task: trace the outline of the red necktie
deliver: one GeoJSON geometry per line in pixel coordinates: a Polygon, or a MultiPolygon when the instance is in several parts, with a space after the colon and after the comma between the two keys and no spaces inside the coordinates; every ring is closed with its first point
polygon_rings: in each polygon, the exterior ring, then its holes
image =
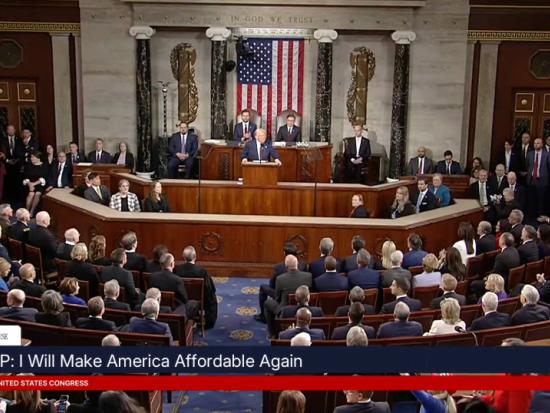
{"type": "Polygon", "coordinates": [[[539,159],[540,153],[536,152],[535,151],[535,156],[534,167],[533,176],[536,178],[540,177],[539,176],[539,170],[538,172],[539,166],[539,159]]]}

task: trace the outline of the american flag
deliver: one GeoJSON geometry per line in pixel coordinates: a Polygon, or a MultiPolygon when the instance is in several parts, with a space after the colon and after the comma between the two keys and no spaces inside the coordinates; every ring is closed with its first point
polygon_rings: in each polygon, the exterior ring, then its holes
{"type": "Polygon", "coordinates": [[[248,58],[240,56],[238,62],[238,72],[237,103],[238,113],[245,108],[254,109],[261,115],[261,127],[266,129],[269,138],[276,135],[276,125],[275,118],[281,112],[287,110],[293,110],[299,114],[302,113],[303,98],[304,44],[304,39],[290,39],[250,38],[248,41],[250,50],[254,52],[253,56],[248,58]]]}

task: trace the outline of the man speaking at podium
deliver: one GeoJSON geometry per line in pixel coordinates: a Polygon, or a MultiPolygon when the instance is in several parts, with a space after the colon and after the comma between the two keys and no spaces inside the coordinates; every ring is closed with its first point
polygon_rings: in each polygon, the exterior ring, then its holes
{"type": "Polygon", "coordinates": [[[280,157],[277,151],[271,144],[271,142],[266,143],[267,137],[267,132],[263,129],[257,129],[256,131],[255,138],[248,142],[246,144],[241,155],[242,163],[243,165],[249,161],[262,161],[269,162],[270,158],[273,158],[275,163],[279,166],[281,165],[280,157]]]}

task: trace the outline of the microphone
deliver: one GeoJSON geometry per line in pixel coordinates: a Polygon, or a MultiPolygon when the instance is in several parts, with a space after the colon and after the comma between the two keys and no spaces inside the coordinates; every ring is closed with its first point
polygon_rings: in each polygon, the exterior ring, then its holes
{"type": "Polygon", "coordinates": [[[466,330],[460,326],[455,326],[455,331],[459,333],[471,334],[473,337],[475,342],[475,346],[479,348],[479,344],[477,336],[475,332],[466,330]]]}

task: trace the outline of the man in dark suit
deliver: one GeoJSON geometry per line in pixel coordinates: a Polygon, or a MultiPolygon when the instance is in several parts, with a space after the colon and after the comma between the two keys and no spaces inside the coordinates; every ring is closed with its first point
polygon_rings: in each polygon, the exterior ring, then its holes
{"type": "Polygon", "coordinates": [[[254,136],[257,129],[257,125],[250,121],[250,111],[247,109],[243,109],[241,112],[241,122],[236,124],[234,130],[233,139],[238,142],[245,142],[251,140],[254,136]]]}
{"type": "Polygon", "coordinates": [[[515,152],[518,156],[518,171],[524,184],[527,173],[527,161],[528,153],[533,150],[533,146],[529,132],[523,132],[520,139],[516,141],[515,152]]]}
{"type": "Polygon", "coordinates": [[[513,147],[513,141],[507,140],[504,144],[504,154],[500,159],[500,163],[504,166],[506,174],[511,171],[518,171],[519,164],[519,160],[517,155],[513,147]]]}
{"type": "Polygon", "coordinates": [[[488,172],[484,169],[479,169],[479,177],[478,181],[471,184],[469,188],[469,193],[471,197],[479,201],[480,205],[483,207],[485,212],[489,211],[490,201],[490,197],[494,194],[493,190],[488,182],[488,172]]]}
{"type": "Polygon", "coordinates": [[[511,212],[515,209],[521,210],[521,205],[515,198],[514,191],[508,187],[503,190],[502,198],[494,201],[492,215],[493,222],[503,219],[508,219],[511,212]]]}
{"type": "Polygon", "coordinates": [[[276,149],[272,146],[271,141],[267,142],[267,134],[265,130],[260,128],[256,130],[255,139],[251,140],[245,144],[241,156],[241,161],[243,165],[250,161],[255,161],[268,162],[272,159],[278,166],[282,165],[279,154],[276,149]]]}
{"type": "Polygon", "coordinates": [[[0,317],[22,321],[28,321],[35,322],[35,316],[38,312],[38,310],[34,308],[25,308],[23,307],[26,297],[25,292],[19,289],[15,288],[10,290],[6,298],[7,302],[7,307],[0,308],[0,317]]]}
{"type": "Polygon", "coordinates": [[[347,181],[354,183],[364,183],[366,176],[366,171],[371,153],[371,148],[369,139],[363,136],[363,128],[362,124],[356,124],[353,126],[354,132],[354,137],[349,137],[344,139],[344,160],[346,169],[347,181]]]}
{"type": "Polygon", "coordinates": [[[443,293],[442,295],[433,299],[430,305],[432,309],[440,309],[440,305],[443,300],[449,298],[453,298],[458,301],[460,306],[466,305],[466,300],[465,296],[456,293],[455,290],[457,286],[457,281],[455,277],[447,273],[442,275],[441,286],[443,293]]]}
{"type": "Polygon", "coordinates": [[[21,161],[18,156],[18,149],[22,144],[21,137],[17,136],[15,126],[10,124],[11,125],[7,125],[5,136],[2,136],[0,143],[0,152],[4,153],[5,159],[6,174],[4,178],[4,188],[3,199],[12,201],[16,200],[20,191],[21,177],[21,161]]]}
{"type": "Polygon", "coordinates": [[[369,390],[346,390],[345,392],[347,404],[335,408],[333,413],[391,413],[390,405],[386,402],[374,402],[371,400],[373,392],[369,390]]]}
{"type": "Polygon", "coordinates": [[[304,285],[311,288],[312,284],[312,278],[310,273],[304,272],[298,270],[298,261],[296,257],[292,255],[288,255],[285,259],[285,264],[288,270],[288,272],[277,277],[275,298],[268,297],[264,304],[264,312],[266,319],[269,334],[274,337],[273,322],[275,316],[279,313],[281,308],[289,304],[288,299],[289,294],[295,292],[298,287],[304,285]]]}
{"type": "Polygon", "coordinates": [[[492,190],[494,194],[502,195],[503,190],[508,186],[505,167],[503,164],[497,164],[495,168],[495,174],[489,178],[489,185],[492,190]]]}
{"type": "Polygon", "coordinates": [[[68,164],[69,163],[71,171],[73,170],[72,166],[85,161],[85,157],[84,155],[79,149],[78,143],[72,140],[69,144],[69,151],[66,155],[67,159],[68,164]]]}
{"type": "Polygon", "coordinates": [[[411,337],[422,336],[423,332],[423,327],[419,322],[413,321],[409,321],[410,311],[408,305],[404,302],[398,302],[394,309],[394,321],[385,323],[379,326],[377,334],[377,338],[411,337]]]}
{"type": "Polygon", "coordinates": [[[523,228],[524,227],[522,223],[524,218],[524,215],[522,211],[518,209],[513,209],[509,215],[508,220],[512,227],[510,231],[514,238],[514,242],[517,247],[521,244],[521,236],[523,228]]]}
{"type": "Polygon", "coordinates": [[[71,253],[74,247],[79,241],[80,234],[76,228],[69,228],[64,232],[65,242],[63,243],[59,243],[57,248],[57,252],[56,254],[57,258],[67,261],[71,261],[71,253]]]}
{"type": "Polygon", "coordinates": [[[537,240],[537,232],[533,226],[529,225],[525,225],[522,231],[522,243],[517,249],[521,260],[521,264],[525,264],[539,260],[539,252],[536,240],[537,240]]]}
{"type": "Polygon", "coordinates": [[[370,315],[375,314],[375,308],[371,305],[365,303],[365,293],[364,289],[358,286],[354,286],[350,291],[348,297],[350,305],[346,305],[340,306],[336,309],[335,314],[336,317],[342,317],[347,315],[349,311],[351,304],[357,302],[362,304],[366,314],[370,315]]]}
{"type": "Polygon", "coordinates": [[[39,144],[36,138],[32,137],[32,132],[28,129],[23,129],[21,134],[22,134],[21,140],[15,142],[18,144],[15,149],[16,155],[19,159],[21,165],[26,165],[30,163],[30,154],[38,151],[39,148],[39,144]]]}
{"type": "Polygon", "coordinates": [[[393,281],[393,280],[401,278],[407,279],[410,282],[412,278],[411,272],[402,268],[403,254],[400,250],[396,250],[390,255],[390,259],[392,267],[384,272],[383,271],[382,278],[382,288],[390,287],[393,281]]]}
{"type": "Polygon", "coordinates": [[[178,305],[186,305],[189,301],[183,280],[173,273],[175,265],[175,260],[172,254],[167,253],[160,257],[160,263],[163,269],[158,272],[152,273],[150,277],[150,286],[155,287],[162,291],[170,291],[175,293],[175,297],[178,305]]]}
{"type": "Polygon", "coordinates": [[[359,235],[354,235],[351,243],[353,254],[344,258],[341,262],[340,272],[347,273],[354,270],[358,268],[357,258],[357,254],[359,250],[365,248],[365,240],[359,235]]]}
{"type": "Polygon", "coordinates": [[[510,269],[517,267],[522,263],[518,252],[514,245],[514,238],[512,234],[508,233],[503,233],[499,240],[499,245],[501,252],[496,256],[492,272],[499,274],[504,278],[507,284],[507,282],[510,269]]]}
{"type": "Polygon", "coordinates": [[[117,328],[114,322],[109,320],[103,320],[102,317],[105,311],[104,303],[102,298],[98,296],[88,299],[88,309],[89,317],[82,317],[77,319],[75,324],[77,328],[89,329],[93,330],[116,331],[117,328]]]}
{"type": "Polygon", "coordinates": [[[496,294],[492,292],[486,292],[482,297],[481,302],[484,315],[474,320],[470,327],[470,331],[476,331],[495,328],[505,327],[510,325],[510,315],[505,313],[500,313],[497,311],[498,305],[498,298],[496,294]]]}
{"type": "Polygon", "coordinates": [[[100,164],[110,164],[112,160],[111,154],[104,150],[104,141],[101,137],[95,140],[95,150],[88,153],[88,157],[87,158],[88,162],[95,164],[95,163],[100,164]]]}
{"type": "Polygon", "coordinates": [[[313,306],[309,306],[310,294],[309,288],[304,285],[297,288],[295,292],[295,296],[297,303],[296,305],[288,305],[281,308],[279,315],[280,318],[292,318],[296,316],[297,311],[301,308],[307,308],[311,313],[313,317],[323,317],[324,315],[323,310],[319,307],[313,306]]]}
{"type": "Polygon", "coordinates": [[[527,215],[534,219],[546,213],[545,199],[546,199],[549,181],[550,169],[550,154],[543,149],[543,141],[540,137],[534,140],[534,149],[528,153],[526,161],[526,181],[528,188],[528,204],[527,215]]]}
{"type": "Polygon", "coordinates": [[[312,315],[308,308],[300,308],[296,314],[296,328],[290,328],[284,331],[280,332],[278,338],[281,339],[290,340],[296,335],[302,332],[308,333],[312,340],[325,340],[326,338],[324,331],[320,329],[311,329],[310,326],[312,315]]]}
{"type": "Polygon", "coordinates": [[[370,253],[365,249],[361,249],[357,254],[357,260],[359,268],[348,273],[347,275],[348,289],[351,289],[356,286],[366,289],[380,288],[381,282],[380,274],[376,271],[370,268],[369,267],[371,259],[370,253]]]}
{"type": "Polygon", "coordinates": [[[101,184],[101,179],[98,173],[94,172],[88,173],[88,178],[91,184],[88,188],[84,190],[84,198],[93,202],[99,203],[108,206],[109,204],[111,195],[107,187],[101,184]]]}
{"type": "Polygon", "coordinates": [[[444,153],[444,160],[438,161],[436,168],[436,172],[445,175],[458,175],[462,174],[462,170],[460,164],[453,160],[453,156],[452,151],[446,150],[444,153]]]}
{"type": "Polygon", "coordinates": [[[147,261],[145,257],[141,254],[136,252],[138,242],[136,233],[132,231],[128,232],[122,237],[121,242],[122,247],[125,249],[127,261],[124,268],[130,271],[137,271],[141,272],[145,271],[147,265],[147,261]]]}
{"type": "Polygon", "coordinates": [[[28,240],[28,244],[40,248],[41,253],[44,266],[47,271],[54,271],[56,268],[55,260],[58,246],[58,241],[48,228],[51,220],[50,215],[45,211],[39,211],[36,216],[36,226],[29,231],[28,240]]]}
{"type": "Polygon", "coordinates": [[[198,150],[198,137],[194,134],[189,132],[189,127],[187,122],[181,121],[179,125],[179,132],[173,134],[170,139],[169,144],[170,159],[168,162],[168,169],[170,178],[177,178],[179,165],[185,165],[185,178],[189,179],[193,171],[193,166],[198,150]]]}
{"type": "Polygon", "coordinates": [[[352,327],[357,326],[363,329],[368,338],[372,339],[375,338],[375,331],[373,327],[364,325],[362,324],[363,318],[365,311],[361,303],[356,302],[356,303],[351,304],[348,314],[348,324],[340,327],[336,327],[332,333],[331,340],[345,340],[347,335],[349,331],[352,327]]]}
{"type": "Polygon", "coordinates": [[[411,198],[411,202],[416,208],[417,213],[428,211],[436,208],[437,201],[435,195],[430,191],[428,189],[426,178],[422,177],[418,177],[417,184],[418,192],[414,193],[411,198]]]}
{"type": "Polygon", "coordinates": [[[415,233],[411,233],[407,239],[407,243],[409,250],[403,257],[402,267],[405,269],[409,269],[409,267],[421,266],[424,258],[428,253],[422,249],[423,245],[421,237],[415,233]]]}
{"type": "Polygon", "coordinates": [[[67,160],[65,152],[59,152],[56,160],[53,164],[49,178],[48,185],[55,188],[63,188],[72,186],[72,175],[73,173],[72,166],[67,160]]]}
{"type": "Polygon", "coordinates": [[[120,292],[120,287],[116,279],[112,279],[104,284],[104,304],[105,308],[109,309],[113,309],[126,311],[130,311],[131,309],[128,303],[121,302],[117,300],[119,296],[120,292]]]}
{"type": "Polygon", "coordinates": [[[295,119],[296,121],[295,115],[291,113],[287,115],[286,124],[280,127],[277,133],[276,141],[295,142],[301,142],[302,139],[300,127],[295,124],[295,119]]]}
{"type": "Polygon", "coordinates": [[[511,325],[519,325],[535,323],[542,321],[546,321],[550,319],[550,315],[548,307],[544,306],[538,304],[540,297],[538,290],[533,285],[525,285],[521,291],[520,300],[522,307],[513,314],[511,318],[511,325]]]}
{"type": "Polygon", "coordinates": [[[392,282],[391,287],[391,292],[396,298],[394,301],[384,304],[381,309],[381,313],[386,314],[390,314],[394,312],[395,306],[398,302],[405,302],[408,306],[411,311],[421,311],[422,305],[419,300],[408,297],[407,294],[410,289],[410,281],[405,278],[397,278],[392,282]]]}
{"type": "Polygon", "coordinates": [[[34,267],[31,263],[27,263],[22,265],[19,269],[19,273],[20,279],[14,283],[12,287],[23,291],[26,296],[30,296],[40,298],[42,294],[46,289],[45,287],[40,285],[35,282],[36,276],[36,272],[34,267]]]}
{"type": "Polygon", "coordinates": [[[19,208],[16,212],[16,222],[9,227],[8,226],[7,235],[8,237],[22,242],[27,243],[30,230],[29,224],[30,220],[30,213],[27,209],[23,208],[19,208]]]}
{"type": "Polygon", "coordinates": [[[209,329],[215,326],[218,314],[218,305],[216,293],[216,287],[212,278],[204,268],[196,264],[197,257],[195,248],[192,246],[186,246],[183,251],[183,255],[184,263],[177,265],[174,269],[174,274],[185,279],[186,278],[200,278],[204,280],[204,300],[205,322],[205,328],[209,329]]]}
{"type": "Polygon", "coordinates": [[[315,279],[314,282],[315,290],[320,292],[339,291],[348,290],[348,281],[346,277],[339,274],[336,270],[336,259],[330,255],[325,258],[325,273],[315,279]]]}
{"type": "MultiPolygon", "coordinates": [[[[313,279],[321,275],[325,272],[325,259],[327,256],[331,256],[334,248],[334,241],[330,238],[326,237],[321,239],[319,246],[320,254],[320,258],[314,261],[309,264],[309,271],[312,275],[313,279]]],[[[340,262],[337,258],[337,271],[340,271],[340,262]]]]}
{"type": "Polygon", "coordinates": [[[113,279],[116,279],[120,287],[125,288],[126,299],[127,299],[131,307],[134,308],[141,300],[141,294],[138,288],[135,287],[134,280],[131,272],[123,268],[126,263],[126,253],[123,248],[116,248],[111,255],[112,265],[103,268],[100,278],[103,283],[113,279]]]}
{"type": "Polygon", "coordinates": [[[477,228],[478,239],[476,242],[476,255],[496,250],[496,239],[492,232],[492,226],[490,222],[486,221],[480,221],[477,228]]]}
{"type": "Polygon", "coordinates": [[[169,336],[171,346],[173,343],[173,337],[169,325],[166,323],[157,321],[160,308],[158,301],[148,297],[141,305],[141,311],[144,318],[134,317],[131,318],[128,330],[130,332],[148,334],[156,334],[169,336]]]}
{"type": "Polygon", "coordinates": [[[410,176],[430,174],[432,173],[434,165],[432,159],[426,157],[426,149],[424,146],[420,146],[417,150],[417,156],[410,159],[408,165],[406,169],[405,174],[410,176]]]}
{"type": "Polygon", "coordinates": [[[507,174],[507,178],[508,188],[512,190],[514,194],[514,198],[519,204],[519,209],[523,210],[525,203],[525,188],[517,182],[517,177],[516,173],[512,171],[507,174]]]}

